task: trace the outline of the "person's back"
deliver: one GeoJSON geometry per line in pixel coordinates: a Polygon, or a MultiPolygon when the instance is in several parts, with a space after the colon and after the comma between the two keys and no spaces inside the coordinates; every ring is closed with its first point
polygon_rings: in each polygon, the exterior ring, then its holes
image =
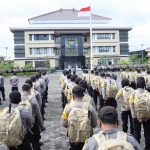
{"type": "Polygon", "coordinates": [[[19,79],[17,76],[16,72],[14,72],[12,77],[10,79],[10,83],[12,86],[12,91],[18,91],[18,87],[19,79]]]}
{"type": "Polygon", "coordinates": [[[67,134],[69,138],[70,142],[71,149],[76,150],[82,150],[85,140],[91,136],[92,136],[92,126],[93,128],[97,126],[97,119],[96,112],[92,105],[88,103],[83,101],[83,92],[81,87],[79,86],[75,86],[72,91],[74,99],[74,101],[69,104],[64,110],[63,114],[62,115],[63,122],[63,126],[67,128],[68,134],[67,134]],[[80,122],[72,120],[71,118],[74,117],[73,114],[75,115],[78,114],[77,118],[79,117],[81,119],[80,122]],[[82,132],[82,134],[78,134],[78,132],[82,132]],[[85,127],[87,127],[86,131],[85,128],[85,127]],[[75,114],[72,112],[76,112],[75,114]],[[83,115],[84,117],[81,116],[83,115]]]}
{"type": "Polygon", "coordinates": [[[150,149],[150,131],[149,125],[150,125],[150,107],[150,93],[148,91],[144,90],[145,86],[145,79],[142,77],[138,77],[137,80],[137,90],[136,90],[131,94],[129,102],[130,102],[130,107],[133,120],[134,130],[134,134],[136,139],[140,144],[141,134],[141,127],[143,124],[145,139],[145,150],[146,150],[150,149]]]}
{"type": "MultiPolygon", "coordinates": [[[[118,127],[120,123],[118,119],[118,115],[116,110],[115,109],[115,108],[109,106],[105,106],[107,107],[102,108],[99,113],[98,118],[99,118],[98,123],[98,124],[101,129],[101,130],[98,134],[94,135],[86,141],[84,146],[83,149],[84,150],[97,150],[107,141],[108,144],[106,145],[105,146],[109,145],[109,143],[113,141],[114,142],[109,148],[114,148],[115,150],[115,147],[116,145],[116,150],[118,145],[118,148],[121,143],[126,143],[121,145],[126,146],[130,146],[130,150],[142,150],[141,146],[138,143],[132,136],[125,133],[119,131],[118,128],[118,127]],[[121,139],[117,139],[117,135],[120,134],[121,134],[125,136],[126,138],[122,140],[121,139]],[[105,135],[108,138],[106,139],[105,140],[105,135]],[[113,144],[115,143],[115,145],[114,146],[113,144]],[[115,140],[116,138],[117,140],[117,141],[115,140]]],[[[123,150],[123,147],[119,149],[122,150],[123,150]]],[[[103,150],[102,147],[101,150],[103,150]]]]}

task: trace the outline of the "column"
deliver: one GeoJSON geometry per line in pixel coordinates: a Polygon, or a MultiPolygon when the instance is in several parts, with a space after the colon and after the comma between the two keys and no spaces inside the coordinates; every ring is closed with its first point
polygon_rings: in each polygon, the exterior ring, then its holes
{"type": "Polygon", "coordinates": [[[32,65],[35,69],[35,61],[32,61],[32,65]]]}

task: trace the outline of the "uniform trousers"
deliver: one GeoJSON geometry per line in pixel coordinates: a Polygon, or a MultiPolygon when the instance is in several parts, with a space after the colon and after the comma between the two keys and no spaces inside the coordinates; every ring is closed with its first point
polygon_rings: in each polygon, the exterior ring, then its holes
{"type": "Polygon", "coordinates": [[[82,149],[84,145],[84,143],[76,143],[78,144],[74,143],[70,143],[71,148],[69,149],[72,150],[82,150],[82,149]]]}
{"type": "Polygon", "coordinates": [[[104,100],[104,107],[107,106],[111,106],[115,108],[116,110],[117,106],[117,103],[115,99],[114,98],[110,98],[106,100],[104,100]]]}
{"type": "Polygon", "coordinates": [[[93,95],[95,106],[96,104],[96,110],[97,108],[97,104],[99,96],[99,92],[97,90],[93,90],[93,95]]]}
{"type": "Polygon", "coordinates": [[[0,91],[2,95],[3,99],[5,99],[5,88],[4,87],[0,87],[0,91]]]}
{"type": "MultiPolygon", "coordinates": [[[[16,148],[14,147],[10,147],[9,150],[32,150],[28,136],[28,134],[26,134],[24,138],[23,143],[16,148]]],[[[14,136],[14,138],[15,138],[15,137],[14,136]]]]}
{"type": "Polygon", "coordinates": [[[134,118],[133,120],[134,130],[134,135],[136,140],[140,143],[141,135],[141,125],[143,124],[144,131],[145,143],[145,150],[150,150],[150,119],[146,121],[140,122],[136,119],[138,118],[134,118]]]}
{"type": "Polygon", "coordinates": [[[128,129],[128,117],[130,121],[130,134],[132,134],[133,136],[134,131],[133,124],[132,120],[131,111],[122,111],[122,115],[121,113],[123,123],[122,126],[124,132],[127,133],[128,129]]]}
{"type": "Polygon", "coordinates": [[[12,87],[12,91],[18,91],[18,87],[12,87]]]}

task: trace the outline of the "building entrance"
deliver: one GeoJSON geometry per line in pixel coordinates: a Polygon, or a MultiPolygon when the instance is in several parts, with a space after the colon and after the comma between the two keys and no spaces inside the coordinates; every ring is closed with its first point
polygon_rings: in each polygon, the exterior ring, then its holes
{"type": "Polygon", "coordinates": [[[81,62],[79,61],[65,61],[64,64],[64,68],[68,68],[69,65],[72,65],[70,66],[77,68],[75,69],[80,68],[81,68],[81,62]]]}

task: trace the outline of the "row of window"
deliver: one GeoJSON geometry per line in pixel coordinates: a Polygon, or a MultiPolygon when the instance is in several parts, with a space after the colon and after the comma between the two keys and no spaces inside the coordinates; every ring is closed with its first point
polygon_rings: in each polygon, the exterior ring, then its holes
{"type": "Polygon", "coordinates": [[[30,48],[30,52],[31,56],[33,54],[54,54],[54,48],[30,48]]]}
{"type": "Polygon", "coordinates": [[[97,34],[92,34],[92,39],[115,39],[115,34],[113,33],[101,33],[97,34]]]}
{"type": "MultiPolygon", "coordinates": [[[[30,34],[29,37],[30,42],[31,41],[46,40],[54,40],[54,35],[50,34],[30,34]]],[[[115,39],[115,34],[113,33],[101,33],[97,34],[92,34],[92,39],[115,39]]],[[[83,42],[87,42],[88,39],[87,36],[83,36],[83,42]]],[[[56,42],[61,42],[61,37],[56,37],[56,42]]]]}
{"type": "Polygon", "coordinates": [[[50,34],[38,34],[40,35],[36,34],[30,34],[29,36],[29,40],[32,41],[45,40],[54,40],[54,36],[50,34]]]}
{"type": "Polygon", "coordinates": [[[93,53],[97,53],[106,52],[115,52],[115,46],[101,46],[99,47],[93,47],[93,53]]]}

